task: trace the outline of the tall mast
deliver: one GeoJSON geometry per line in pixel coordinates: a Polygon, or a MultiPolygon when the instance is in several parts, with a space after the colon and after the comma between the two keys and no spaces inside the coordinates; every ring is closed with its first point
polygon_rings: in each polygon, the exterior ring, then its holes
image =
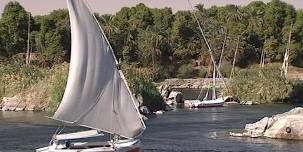
{"type": "Polygon", "coordinates": [[[236,47],[236,49],[234,55],[233,63],[230,76],[230,80],[232,78],[234,74],[234,70],[236,59],[237,54],[239,45],[239,40],[240,42],[239,38],[240,40],[240,36],[238,36],[236,47]]]}
{"type": "Polygon", "coordinates": [[[291,23],[289,35],[288,39],[288,43],[285,51],[283,65],[282,63],[281,76],[284,76],[285,78],[287,77],[288,69],[288,61],[290,48],[291,38],[292,33],[293,23],[291,23]]]}
{"type": "Polygon", "coordinates": [[[261,51],[260,64],[260,72],[263,67],[264,69],[265,59],[265,53],[264,46],[261,51]]]}
{"type": "Polygon", "coordinates": [[[213,69],[214,67],[213,72],[213,79],[212,92],[212,100],[215,100],[216,98],[216,88],[215,90],[216,84],[216,67],[214,64],[214,66],[213,69]]]}
{"type": "Polygon", "coordinates": [[[219,71],[221,67],[221,64],[222,60],[225,47],[227,38],[227,31],[225,28],[224,32],[225,30],[224,36],[224,40],[222,46],[220,57],[218,65],[219,71]]]}
{"type": "Polygon", "coordinates": [[[26,59],[26,63],[27,65],[30,64],[30,25],[31,27],[30,23],[31,25],[30,21],[31,17],[30,18],[30,13],[28,13],[28,33],[27,48],[26,59]]]}
{"type": "MultiPolygon", "coordinates": [[[[217,66],[216,62],[213,55],[213,52],[207,39],[205,35],[201,25],[195,13],[194,12],[192,13],[198,25],[199,30],[202,35],[205,42],[207,46],[209,54],[210,54],[212,62],[213,62],[215,68],[213,69],[216,69],[217,74],[218,72],[219,77],[221,77],[224,85],[225,87],[228,91],[229,93],[229,90],[224,79],[224,78],[221,73],[217,66]]],[[[189,6],[190,6],[193,11],[194,9],[190,0],[188,0],[189,6]]]]}

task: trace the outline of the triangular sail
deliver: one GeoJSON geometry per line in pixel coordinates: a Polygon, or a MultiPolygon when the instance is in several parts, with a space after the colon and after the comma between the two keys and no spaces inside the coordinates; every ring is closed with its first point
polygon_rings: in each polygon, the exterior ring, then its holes
{"type": "Polygon", "coordinates": [[[53,118],[62,121],[100,130],[108,133],[115,134],[128,138],[134,138],[138,136],[144,131],[145,127],[144,123],[135,104],[133,98],[125,81],[124,75],[117,69],[117,63],[112,50],[101,28],[96,21],[89,8],[82,0],[67,0],[71,26],[72,44],[70,67],[66,89],[60,105],[53,118]]]}

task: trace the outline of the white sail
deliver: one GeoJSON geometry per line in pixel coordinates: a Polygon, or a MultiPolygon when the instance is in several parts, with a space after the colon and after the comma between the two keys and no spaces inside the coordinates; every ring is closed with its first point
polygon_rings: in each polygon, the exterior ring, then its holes
{"type": "Polygon", "coordinates": [[[134,103],[134,100],[125,81],[125,79],[121,71],[118,70],[117,66],[117,62],[112,50],[101,28],[92,14],[89,8],[83,0],[67,0],[71,26],[72,44],[70,67],[66,89],[62,101],[53,118],[62,121],[100,130],[108,133],[115,134],[128,138],[133,138],[137,137],[145,130],[145,126],[142,120],[138,110],[134,103]]]}

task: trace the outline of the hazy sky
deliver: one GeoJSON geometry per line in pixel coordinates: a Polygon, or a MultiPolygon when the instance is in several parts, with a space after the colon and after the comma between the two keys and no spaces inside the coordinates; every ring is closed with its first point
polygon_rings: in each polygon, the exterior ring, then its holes
{"type": "MultiPolygon", "coordinates": [[[[108,13],[113,14],[118,11],[125,6],[134,6],[139,3],[143,3],[149,7],[156,8],[171,7],[174,11],[181,10],[188,10],[189,6],[187,0],[88,0],[90,5],[94,11],[103,14],[108,13]]],[[[66,8],[66,0],[15,0],[21,3],[21,4],[26,10],[31,12],[35,15],[41,15],[46,14],[53,10],[61,8],[66,8]]],[[[230,4],[243,5],[247,5],[252,0],[191,0],[193,4],[201,3],[208,7],[215,5],[221,6],[223,5],[230,4]]],[[[282,0],[293,5],[297,8],[302,9],[303,7],[303,0],[282,0]]],[[[0,0],[0,13],[2,13],[4,7],[10,0],[0,0]]],[[[262,0],[265,2],[269,2],[271,0],[262,0]]]]}

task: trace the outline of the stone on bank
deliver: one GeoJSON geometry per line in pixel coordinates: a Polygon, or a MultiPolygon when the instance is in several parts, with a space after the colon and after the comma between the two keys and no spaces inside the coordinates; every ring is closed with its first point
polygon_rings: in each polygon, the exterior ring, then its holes
{"type": "Polygon", "coordinates": [[[262,137],[262,136],[271,138],[284,139],[303,140],[303,108],[299,107],[298,107],[282,114],[278,114],[271,117],[265,117],[259,121],[255,123],[249,124],[246,125],[243,133],[230,133],[231,136],[239,137],[240,136],[257,138],[255,137],[262,137]]]}

